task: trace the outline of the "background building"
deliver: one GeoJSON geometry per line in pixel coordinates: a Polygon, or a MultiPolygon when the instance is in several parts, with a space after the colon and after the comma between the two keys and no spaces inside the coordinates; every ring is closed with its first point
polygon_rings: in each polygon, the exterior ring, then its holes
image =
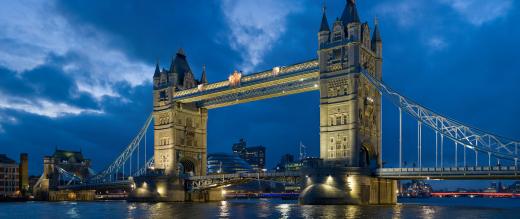
{"type": "Polygon", "coordinates": [[[284,154],[280,159],[276,167],[276,171],[278,171],[282,172],[286,170],[286,165],[294,162],[294,156],[290,154],[284,154]]]}
{"type": "Polygon", "coordinates": [[[43,161],[44,167],[42,176],[34,186],[33,191],[38,198],[42,198],[46,196],[48,191],[53,188],[60,185],[64,185],[68,183],[71,179],[67,179],[63,177],[60,177],[60,171],[65,171],[81,179],[85,179],[94,174],[93,170],[90,167],[90,160],[85,158],[84,157],[81,151],[73,151],[59,150],[57,148],[52,156],[45,156],[43,161]]]}
{"type": "Polygon", "coordinates": [[[29,184],[28,165],[28,154],[26,153],[21,153],[20,155],[19,174],[19,189],[24,196],[28,193],[29,189],[29,184]]]}
{"type": "Polygon", "coordinates": [[[0,198],[14,197],[19,195],[19,167],[17,163],[13,160],[8,157],[4,154],[0,154],[0,198]]]}
{"type": "Polygon", "coordinates": [[[237,155],[232,154],[220,153],[215,153],[211,154],[208,154],[207,161],[208,174],[228,173],[251,172],[253,171],[252,167],[244,160],[237,155]]]}
{"type": "Polygon", "coordinates": [[[244,139],[240,139],[238,143],[233,144],[232,149],[234,154],[237,155],[251,165],[251,166],[255,171],[259,171],[265,168],[266,159],[265,161],[265,155],[266,147],[262,146],[247,147],[247,143],[244,139]]]}

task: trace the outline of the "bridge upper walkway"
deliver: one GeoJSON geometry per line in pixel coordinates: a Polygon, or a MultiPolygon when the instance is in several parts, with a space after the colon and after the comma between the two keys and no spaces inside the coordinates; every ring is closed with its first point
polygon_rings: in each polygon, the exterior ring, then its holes
{"type": "Polygon", "coordinates": [[[248,75],[241,75],[237,84],[232,84],[229,80],[213,83],[190,89],[175,92],[172,100],[184,103],[196,102],[199,107],[210,109],[274,97],[282,96],[319,89],[319,69],[318,60],[312,60],[287,66],[275,67],[271,70],[264,71],[248,75]]]}

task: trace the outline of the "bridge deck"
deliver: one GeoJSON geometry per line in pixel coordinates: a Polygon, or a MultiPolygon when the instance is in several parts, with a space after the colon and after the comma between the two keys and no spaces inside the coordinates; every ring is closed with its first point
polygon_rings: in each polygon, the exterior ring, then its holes
{"type": "Polygon", "coordinates": [[[376,175],[381,178],[398,179],[520,179],[520,169],[514,166],[482,166],[480,167],[456,167],[434,168],[382,168],[377,170],[376,175]]]}

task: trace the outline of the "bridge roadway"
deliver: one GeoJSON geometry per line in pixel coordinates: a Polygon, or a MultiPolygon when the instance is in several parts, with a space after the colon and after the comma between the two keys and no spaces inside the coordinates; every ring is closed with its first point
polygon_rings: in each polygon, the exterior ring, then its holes
{"type": "Polygon", "coordinates": [[[475,179],[520,179],[520,169],[515,166],[479,166],[477,167],[449,167],[437,168],[433,167],[417,168],[381,168],[376,171],[376,175],[381,178],[404,180],[411,179],[468,179],[466,180],[475,179]]]}
{"type": "MultiPolygon", "coordinates": [[[[480,166],[478,167],[449,167],[437,168],[433,167],[415,168],[381,168],[376,170],[375,175],[380,178],[402,180],[420,179],[433,180],[455,180],[459,179],[463,180],[482,179],[520,179],[520,168],[513,166],[480,166]]],[[[201,189],[206,189],[254,180],[273,181],[277,182],[296,183],[301,176],[301,172],[297,171],[289,171],[285,172],[269,172],[249,173],[219,174],[203,176],[188,176],[184,178],[190,183],[192,189],[196,190],[201,189]]],[[[131,180],[116,181],[91,184],[80,184],[59,186],[58,189],[63,190],[75,190],[131,188],[133,183],[131,180]]]]}

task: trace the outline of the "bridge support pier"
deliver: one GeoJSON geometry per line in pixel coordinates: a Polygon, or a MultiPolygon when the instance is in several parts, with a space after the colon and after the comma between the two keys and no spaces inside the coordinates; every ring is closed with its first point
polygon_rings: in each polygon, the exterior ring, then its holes
{"type": "Polygon", "coordinates": [[[333,167],[321,167],[307,170],[306,170],[303,184],[304,188],[299,198],[301,204],[315,205],[332,204],[374,205],[389,204],[395,204],[397,201],[397,181],[393,180],[374,177],[369,169],[359,168],[333,167]]]}
{"type": "Polygon", "coordinates": [[[177,177],[159,176],[147,176],[145,177],[139,177],[134,179],[133,191],[129,194],[128,201],[145,202],[201,202],[220,201],[224,199],[222,189],[217,188],[199,191],[187,191],[184,180],[177,177]]]}

